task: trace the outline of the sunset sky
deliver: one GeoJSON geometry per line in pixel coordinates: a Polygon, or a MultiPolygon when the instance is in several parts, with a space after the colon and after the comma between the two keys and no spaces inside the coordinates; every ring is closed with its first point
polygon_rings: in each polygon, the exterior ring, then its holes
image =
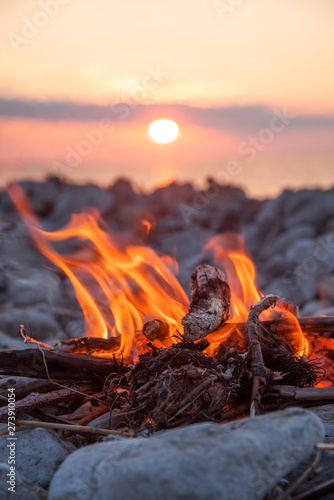
{"type": "Polygon", "coordinates": [[[334,2],[330,0],[171,0],[167,2],[152,0],[118,2],[110,0],[12,0],[0,2],[1,63],[0,102],[0,182],[15,178],[36,178],[53,173],[77,182],[89,181],[108,184],[120,175],[133,179],[139,188],[148,188],[176,179],[201,183],[209,175],[244,187],[249,194],[261,197],[276,194],[283,188],[316,185],[328,187],[334,184],[334,60],[334,2]],[[157,144],[149,136],[147,131],[152,119],[171,118],[179,124],[179,138],[169,144],[157,144]],[[239,168],[230,168],[237,163],[239,168]]]}

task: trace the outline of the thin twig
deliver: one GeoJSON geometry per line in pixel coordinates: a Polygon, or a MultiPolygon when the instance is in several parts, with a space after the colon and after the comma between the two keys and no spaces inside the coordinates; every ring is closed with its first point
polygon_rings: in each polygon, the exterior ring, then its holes
{"type": "Polygon", "coordinates": [[[316,455],[313,461],[297,479],[294,483],[287,488],[282,495],[275,499],[278,500],[285,500],[289,499],[292,493],[298,489],[298,488],[310,475],[315,473],[318,467],[321,460],[323,450],[319,449],[318,449],[316,453],[316,455]]]}
{"type": "Polygon", "coordinates": [[[315,448],[318,450],[334,450],[334,443],[319,443],[315,445],[315,448]]]}
{"type": "Polygon", "coordinates": [[[42,347],[47,349],[51,349],[51,345],[50,347],[49,345],[35,340],[31,337],[28,337],[28,335],[26,333],[24,325],[20,325],[20,329],[19,332],[25,344],[29,343],[39,345],[37,346],[42,347]]]}
{"type": "MultiPolygon", "coordinates": [[[[64,430],[72,432],[80,432],[92,434],[103,435],[107,436],[112,435],[125,436],[132,437],[132,433],[129,431],[121,431],[105,429],[98,428],[79,425],[65,424],[25,420],[17,419],[16,422],[17,430],[24,430],[24,428],[42,428],[58,430],[64,430]]],[[[8,428],[3,428],[5,429],[0,430],[0,436],[8,433],[8,428]]]]}
{"type": "MultiPolygon", "coordinates": [[[[15,413],[16,417],[23,413],[30,413],[28,412],[45,406],[54,405],[67,401],[72,394],[72,391],[67,387],[64,389],[59,389],[42,394],[38,393],[32,393],[26,397],[17,402],[15,406],[15,413]]],[[[0,408],[0,423],[6,420],[8,413],[8,406],[0,408]]],[[[82,393],[79,393],[79,396],[82,397],[82,393]]]]}
{"type": "Polygon", "coordinates": [[[186,396],[179,405],[182,405],[180,410],[168,420],[171,421],[179,415],[183,413],[189,406],[195,402],[204,391],[207,387],[213,383],[215,379],[211,377],[208,377],[205,379],[188,394],[186,396]]]}
{"type": "MultiPolygon", "coordinates": [[[[328,499],[327,494],[332,493],[334,490],[334,479],[331,479],[323,483],[317,485],[313,488],[312,489],[302,493],[293,498],[293,500],[314,500],[322,498],[324,498],[324,494],[328,499]]],[[[333,498],[332,495],[331,498],[333,498]]]]}

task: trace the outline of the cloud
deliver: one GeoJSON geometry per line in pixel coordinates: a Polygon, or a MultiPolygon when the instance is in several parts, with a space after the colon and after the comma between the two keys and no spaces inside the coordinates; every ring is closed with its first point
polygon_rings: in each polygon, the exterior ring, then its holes
{"type": "MultiPolygon", "coordinates": [[[[271,119],[277,110],[264,106],[236,106],[213,108],[202,108],[176,104],[172,105],[143,105],[136,103],[114,103],[110,105],[83,104],[67,101],[38,101],[0,98],[0,117],[12,118],[35,119],[50,121],[73,121],[86,122],[106,119],[127,122],[142,119],[153,119],[161,116],[179,120],[184,120],[201,127],[240,133],[254,133],[263,127],[267,127],[271,119]]],[[[294,117],[289,128],[301,130],[330,128],[334,126],[334,115],[300,115],[294,117]]],[[[277,109],[281,114],[289,110],[277,109]]]]}

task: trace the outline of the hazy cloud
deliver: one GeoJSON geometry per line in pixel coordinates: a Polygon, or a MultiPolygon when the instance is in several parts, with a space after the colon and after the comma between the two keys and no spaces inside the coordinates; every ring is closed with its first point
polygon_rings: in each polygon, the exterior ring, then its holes
{"type": "MultiPolygon", "coordinates": [[[[250,133],[257,131],[261,128],[267,126],[270,119],[277,110],[264,106],[235,106],[215,108],[201,108],[184,105],[141,105],[137,103],[113,103],[109,105],[82,104],[64,101],[27,101],[15,99],[8,99],[0,98],[0,117],[44,120],[49,121],[62,121],[71,120],[83,122],[106,119],[127,122],[145,118],[149,120],[155,117],[163,116],[181,121],[182,119],[198,126],[231,132],[250,133]],[[128,114],[124,112],[127,106],[129,110],[128,114]]],[[[334,126],[334,115],[304,115],[295,117],[292,122],[290,128],[297,129],[329,128],[334,126]]],[[[278,108],[278,111],[283,113],[290,111],[278,108]]]]}

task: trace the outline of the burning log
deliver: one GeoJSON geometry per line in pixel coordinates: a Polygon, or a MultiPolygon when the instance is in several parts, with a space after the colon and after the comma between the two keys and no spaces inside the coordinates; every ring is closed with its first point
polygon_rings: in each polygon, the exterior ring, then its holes
{"type": "Polygon", "coordinates": [[[215,331],[228,319],[231,296],[230,290],[225,275],[218,269],[205,264],[199,266],[193,271],[191,288],[192,290],[192,296],[189,311],[182,320],[182,324],[184,328],[184,339],[187,341],[196,341],[215,331]]]}
{"type": "Polygon", "coordinates": [[[50,350],[60,353],[87,353],[97,351],[111,351],[113,352],[119,349],[121,343],[119,337],[111,337],[107,339],[96,337],[83,337],[76,339],[70,339],[64,340],[54,345],[50,350]]]}
{"type": "Polygon", "coordinates": [[[46,349],[41,349],[32,348],[23,350],[5,350],[0,352],[0,374],[41,378],[49,378],[63,380],[72,380],[89,381],[98,380],[111,374],[117,374],[124,373],[130,369],[115,359],[96,357],[86,354],[59,353],[46,349]]]}
{"type": "Polygon", "coordinates": [[[169,333],[169,325],[165,322],[159,319],[155,319],[145,323],[143,327],[143,333],[148,340],[151,341],[159,340],[162,341],[166,339],[168,337],[169,333]]]}
{"type": "Polygon", "coordinates": [[[99,337],[83,337],[64,340],[55,344],[56,345],[51,346],[36,340],[26,334],[26,331],[24,325],[20,325],[20,334],[25,343],[29,343],[36,344],[43,348],[62,353],[88,353],[96,351],[114,351],[118,350],[121,344],[119,337],[111,337],[107,339],[99,337]]]}
{"type": "MultiPolygon", "coordinates": [[[[334,338],[334,317],[303,317],[298,318],[298,322],[304,334],[310,334],[314,336],[320,336],[324,338],[334,338]]],[[[262,331],[269,331],[272,333],[280,335],[286,335],[294,332],[296,328],[296,322],[288,318],[280,318],[276,319],[263,321],[259,321],[259,326],[262,331]]],[[[244,335],[247,334],[247,322],[239,322],[233,324],[227,323],[222,326],[220,330],[220,334],[230,333],[232,328],[232,332],[237,331],[244,335]]]]}

